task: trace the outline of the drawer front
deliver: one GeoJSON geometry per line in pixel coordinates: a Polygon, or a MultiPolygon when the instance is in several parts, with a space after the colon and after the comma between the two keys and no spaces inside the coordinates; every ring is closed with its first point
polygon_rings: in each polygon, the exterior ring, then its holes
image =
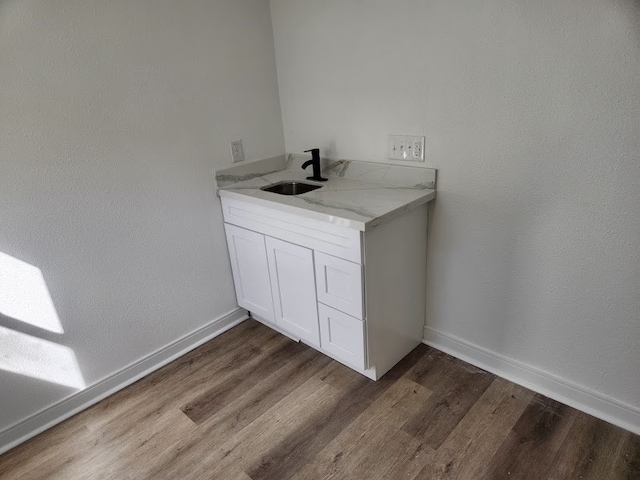
{"type": "Polygon", "coordinates": [[[364,318],[363,311],[363,297],[362,290],[363,278],[361,265],[354,263],[319,252],[315,252],[315,270],[318,301],[330,306],[359,319],[364,318]]]}
{"type": "Polygon", "coordinates": [[[365,369],[365,340],[364,321],[352,317],[325,305],[318,303],[321,343],[321,347],[330,355],[337,360],[361,370],[365,369]]]}
{"type": "Polygon", "coordinates": [[[361,243],[361,231],[310,218],[300,215],[285,212],[253,203],[226,197],[221,197],[223,215],[225,222],[249,229],[272,237],[280,239],[357,263],[362,264],[361,243]]]}

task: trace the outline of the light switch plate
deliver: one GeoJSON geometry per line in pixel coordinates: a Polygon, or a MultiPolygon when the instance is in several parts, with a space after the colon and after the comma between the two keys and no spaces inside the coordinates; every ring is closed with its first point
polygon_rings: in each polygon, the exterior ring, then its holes
{"type": "Polygon", "coordinates": [[[425,140],[425,136],[389,135],[388,148],[388,158],[393,160],[414,161],[420,162],[424,161],[425,140]]]}

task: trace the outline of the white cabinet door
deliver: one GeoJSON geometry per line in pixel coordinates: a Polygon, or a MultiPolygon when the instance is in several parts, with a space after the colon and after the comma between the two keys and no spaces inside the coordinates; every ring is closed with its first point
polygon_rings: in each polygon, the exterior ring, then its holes
{"type": "Polygon", "coordinates": [[[313,251],[307,248],[296,245],[266,236],[267,254],[271,276],[271,283],[275,312],[275,322],[278,327],[304,340],[311,345],[317,347],[319,346],[319,333],[313,255],[313,251]]]}
{"type": "Polygon", "coordinates": [[[319,311],[321,335],[321,347],[337,360],[362,370],[365,368],[365,358],[364,321],[357,319],[323,304],[319,304],[319,311]]]}
{"type": "Polygon", "coordinates": [[[234,282],[238,304],[265,320],[274,322],[274,314],[271,285],[268,265],[267,254],[264,235],[225,223],[225,228],[234,282]]]}

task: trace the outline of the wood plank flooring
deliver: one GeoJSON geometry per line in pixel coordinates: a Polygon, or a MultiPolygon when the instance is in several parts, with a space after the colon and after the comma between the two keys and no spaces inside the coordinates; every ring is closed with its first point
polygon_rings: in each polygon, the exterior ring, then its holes
{"type": "Polygon", "coordinates": [[[303,344],[298,344],[250,319],[147,377],[33,439],[0,456],[0,480],[145,479],[295,480],[315,479],[461,479],[465,480],[528,479],[640,480],[640,437],[532,392],[421,344],[377,383],[371,381],[303,344]]]}

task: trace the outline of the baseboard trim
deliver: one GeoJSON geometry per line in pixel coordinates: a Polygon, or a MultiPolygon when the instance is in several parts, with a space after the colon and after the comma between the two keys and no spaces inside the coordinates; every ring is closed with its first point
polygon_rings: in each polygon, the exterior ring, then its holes
{"type": "Polygon", "coordinates": [[[0,433],[0,454],[1,454],[74,415],[142,378],[242,322],[248,318],[246,310],[238,308],[222,316],[205,326],[185,336],[89,387],[76,393],[8,428],[0,433]]]}
{"type": "Polygon", "coordinates": [[[561,378],[473,344],[455,336],[426,327],[423,343],[508,380],[620,427],[636,434],[640,434],[640,409],[631,406],[561,378]]]}

